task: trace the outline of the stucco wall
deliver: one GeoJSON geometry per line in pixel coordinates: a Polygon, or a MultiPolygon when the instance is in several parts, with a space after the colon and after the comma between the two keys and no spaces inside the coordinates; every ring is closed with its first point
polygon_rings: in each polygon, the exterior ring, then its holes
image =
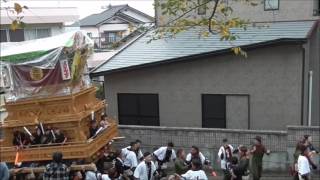
{"type": "Polygon", "coordinates": [[[207,59],[169,64],[112,74],[105,76],[105,87],[106,99],[109,105],[107,110],[110,116],[117,118],[118,114],[117,106],[117,93],[159,93],[160,126],[167,126],[196,127],[202,127],[201,94],[245,94],[250,96],[250,129],[283,129],[288,125],[300,125],[301,115],[301,93],[302,55],[301,46],[296,45],[288,46],[278,46],[258,49],[248,52],[248,59],[230,54],[231,55],[218,56],[207,59]]]}
{"type": "MultiPolygon", "coordinates": [[[[229,4],[233,9],[233,16],[243,18],[241,19],[249,20],[253,22],[262,22],[269,21],[267,22],[280,21],[285,21],[308,20],[312,20],[319,19],[319,16],[313,16],[313,10],[317,8],[316,0],[279,0],[280,4],[279,6],[279,10],[271,11],[264,11],[264,5],[263,0],[258,0],[259,4],[256,6],[251,6],[244,3],[238,2],[231,0],[227,0],[229,4]]],[[[159,25],[163,25],[167,23],[169,19],[173,19],[174,17],[170,17],[167,15],[162,15],[160,7],[156,7],[156,15],[157,21],[159,25]]],[[[184,16],[190,18],[199,17],[210,16],[211,10],[214,5],[214,2],[208,4],[209,9],[206,11],[206,15],[197,15],[197,9],[184,16]]],[[[160,0],[160,2],[164,2],[167,0],[160,0]]],[[[197,2],[197,0],[192,0],[193,2],[197,2]]]]}

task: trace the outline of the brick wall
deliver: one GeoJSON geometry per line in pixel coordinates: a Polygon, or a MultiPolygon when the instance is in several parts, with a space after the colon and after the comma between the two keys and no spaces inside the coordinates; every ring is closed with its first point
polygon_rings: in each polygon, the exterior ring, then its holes
{"type": "Polygon", "coordinates": [[[274,171],[286,171],[288,167],[288,164],[292,162],[292,154],[297,140],[305,134],[309,134],[313,136],[314,143],[315,147],[319,148],[319,137],[320,127],[308,127],[288,126],[286,131],[266,131],[246,130],[224,129],[189,128],[165,127],[135,126],[128,126],[120,125],[119,127],[120,135],[125,137],[125,139],[116,143],[117,148],[124,147],[132,141],[139,139],[142,141],[142,150],[151,152],[155,149],[166,144],[167,142],[172,141],[175,145],[175,149],[182,148],[188,152],[191,146],[194,145],[198,146],[203,154],[212,161],[212,165],[216,168],[220,166],[216,163],[217,157],[217,152],[222,143],[222,138],[227,138],[232,145],[236,147],[241,144],[249,147],[252,145],[253,139],[257,135],[261,136],[266,147],[272,151],[271,155],[264,158],[264,166],[265,170],[274,171]]]}

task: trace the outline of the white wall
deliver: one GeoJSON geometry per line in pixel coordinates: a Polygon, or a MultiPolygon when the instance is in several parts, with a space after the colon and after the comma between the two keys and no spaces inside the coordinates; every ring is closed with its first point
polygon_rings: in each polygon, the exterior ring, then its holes
{"type": "Polygon", "coordinates": [[[152,21],[144,16],[142,16],[142,15],[129,10],[127,11],[123,11],[123,13],[134,18],[139,20],[143,22],[150,22],[152,21]]]}
{"type": "Polygon", "coordinates": [[[104,24],[99,27],[100,31],[100,32],[107,31],[123,31],[128,30],[129,26],[128,24],[104,24]]]}

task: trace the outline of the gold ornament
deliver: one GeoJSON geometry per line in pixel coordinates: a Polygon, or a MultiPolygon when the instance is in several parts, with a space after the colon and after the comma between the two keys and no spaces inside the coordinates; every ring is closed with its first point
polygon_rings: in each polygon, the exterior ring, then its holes
{"type": "Polygon", "coordinates": [[[43,70],[39,68],[33,67],[32,68],[30,72],[30,76],[32,80],[37,81],[42,79],[43,77],[43,70]]]}

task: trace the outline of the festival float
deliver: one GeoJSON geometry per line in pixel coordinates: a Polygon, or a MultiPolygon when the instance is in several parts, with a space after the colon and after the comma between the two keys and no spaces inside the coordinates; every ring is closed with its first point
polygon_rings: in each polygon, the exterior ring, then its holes
{"type": "Polygon", "coordinates": [[[1,43],[1,83],[2,89],[5,89],[5,98],[4,107],[8,114],[4,121],[0,126],[3,132],[3,137],[1,141],[0,156],[0,160],[8,163],[27,162],[38,162],[51,160],[53,152],[59,151],[63,153],[65,160],[84,160],[89,163],[93,161],[99,150],[117,138],[118,134],[117,125],[114,120],[108,118],[109,126],[98,133],[95,138],[89,138],[89,128],[92,120],[99,122],[107,106],[106,102],[96,98],[96,88],[91,84],[87,67],[87,60],[92,54],[94,45],[90,38],[82,31],[70,32],[48,38],[19,42],[1,43]],[[24,132],[27,136],[33,136],[36,127],[40,127],[43,133],[43,127],[48,127],[59,128],[68,139],[64,144],[36,145],[30,145],[20,148],[13,145],[14,131],[24,132]]]}

